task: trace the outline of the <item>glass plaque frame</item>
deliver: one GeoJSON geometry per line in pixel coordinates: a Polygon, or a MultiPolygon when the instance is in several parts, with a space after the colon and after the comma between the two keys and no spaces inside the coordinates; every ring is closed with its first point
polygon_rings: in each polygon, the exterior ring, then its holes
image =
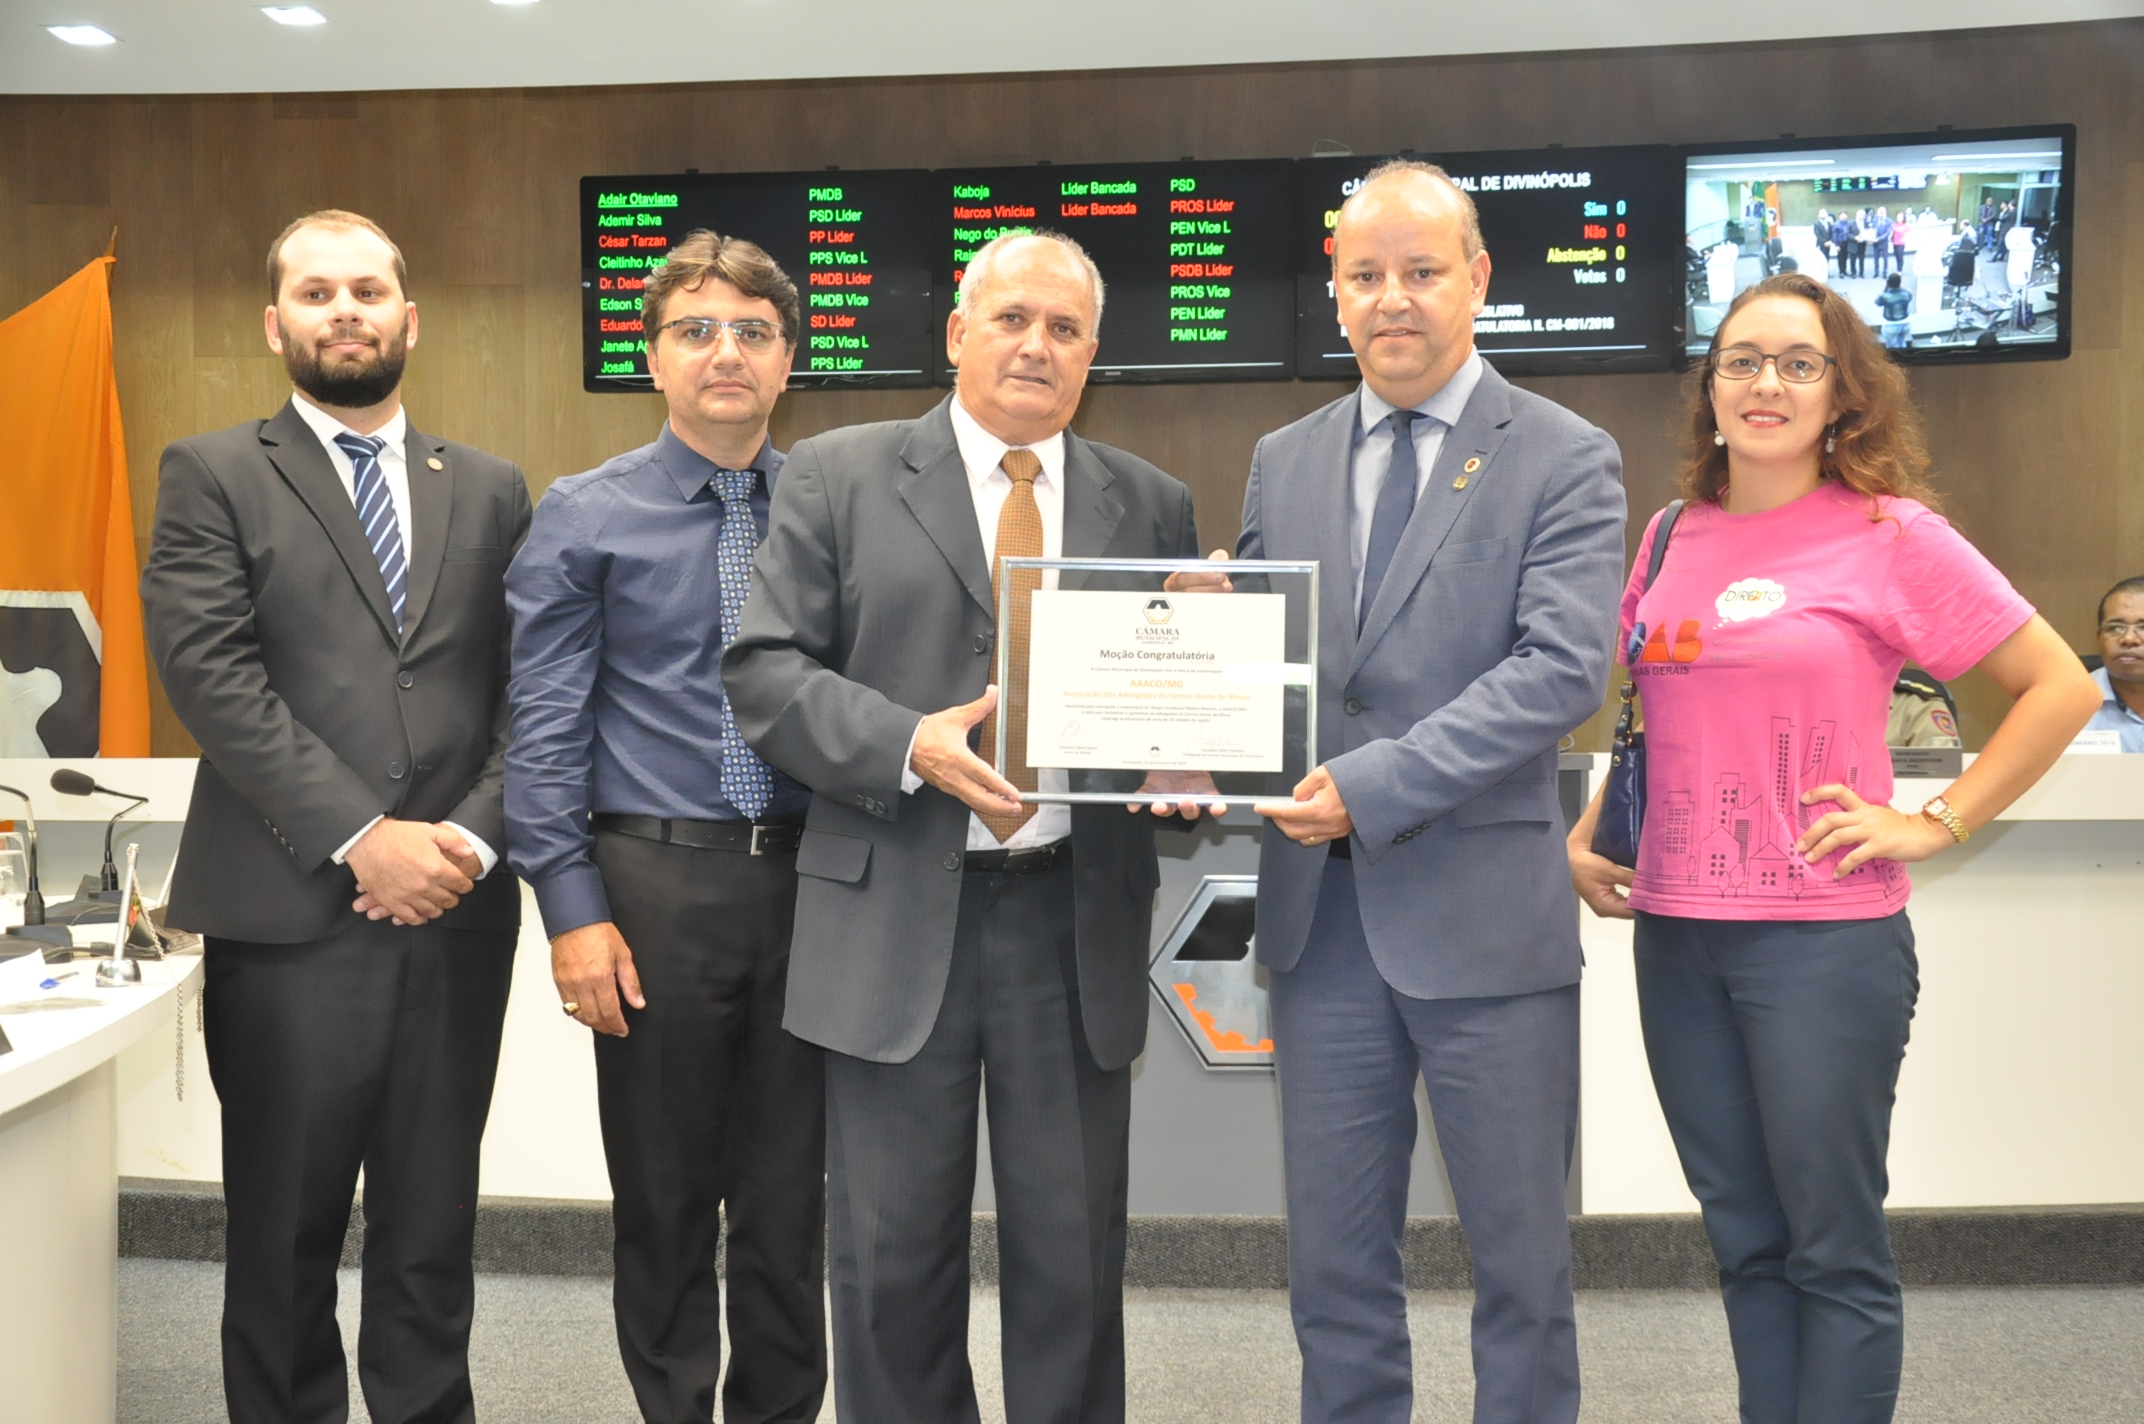
{"type": "Polygon", "coordinates": [[[1023,802],[1243,805],[1292,799],[1293,787],[1317,765],[1318,562],[1312,561],[1168,559],[1006,558],[1000,562],[994,680],[1002,693],[993,742],[982,753],[1004,775],[1010,727],[1019,705],[1041,789],[1022,793],[1023,802]],[[1031,614],[1030,668],[1016,679],[1010,625],[1012,592],[1020,571],[1041,575],[1031,614]],[[1167,592],[1164,585],[1172,574],[1226,574],[1230,591],[1167,592]],[[1149,791],[1149,776],[1173,772],[1177,785],[1149,791]],[[1048,642],[1048,658],[1033,659],[1034,642],[1048,642]],[[1182,784],[1202,773],[1212,781],[1182,784]],[[1039,694],[1034,673],[1044,670],[1039,694]]]}

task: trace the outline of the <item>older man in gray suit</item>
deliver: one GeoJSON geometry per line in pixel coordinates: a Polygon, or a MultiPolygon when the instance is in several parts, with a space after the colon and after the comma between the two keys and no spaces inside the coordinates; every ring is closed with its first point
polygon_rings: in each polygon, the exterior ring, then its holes
{"type": "Polygon", "coordinates": [[[968,1253],[980,1093],[986,1095],[998,1215],[1005,1396],[1009,1418],[1102,1424],[1124,1418],[1122,1282],[1131,1061],[1144,1045],[1150,906],[1158,879],[1153,818],[1110,806],[1022,805],[1018,791],[1040,789],[1032,768],[998,773],[971,749],[970,734],[992,714],[997,557],[1189,557],[1198,550],[1189,491],[1149,463],[1067,432],[1094,352],[1104,290],[1091,261],[1068,238],[1021,234],[992,241],[969,262],[947,340],[958,374],[956,395],[919,420],[847,428],[799,442],[786,463],[739,634],[725,658],[725,684],[741,729],[759,755],[816,790],[797,856],[799,883],[785,1026],[827,1053],[828,1195],[836,1394],[845,1420],[974,1422],[978,1410],[967,1353],[968,1253]]]}
{"type": "Polygon", "coordinates": [[[1262,439],[1254,455],[1238,554],[1320,561],[1319,766],[1273,816],[1261,854],[1257,951],[1269,971],[1283,1119],[1292,1307],[1303,1364],[1304,1421],[1406,1421],[1412,1383],[1400,1246],[1416,1120],[1411,1093],[1421,1073],[1475,1270],[1474,1350],[1477,1424],[1570,1424],[1580,1396],[1564,1193],[1576,1125],[1580,952],[1556,788],[1557,742],[1599,707],[1611,658],[1625,516],[1618,451],[1609,436],[1556,405],[1511,387],[1472,350],[1472,319],[1482,308],[1491,269],[1471,201],[1438,168],[1400,161],[1377,168],[1341,211],[1333,261],[1340,316],[1364,374],[1360,390],[1262,439]]]}

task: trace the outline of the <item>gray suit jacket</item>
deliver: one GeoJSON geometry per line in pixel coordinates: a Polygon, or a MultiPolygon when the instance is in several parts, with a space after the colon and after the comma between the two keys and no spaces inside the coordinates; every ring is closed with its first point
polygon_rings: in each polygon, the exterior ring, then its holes
{"type": "MultiPolygon", "coordinates": [[[[816,791],[796,863],[800,875],[785,1024],[798,1037],[856,1057],[895,1064],[913,1057],[932,1030],[949,973],[970,811],[931,785],[906,796],[899,788],[920,717],[979,697],[993,677],[994,609],[974,504],[950,419],[949,401],[918,420],[849,427],[798,442],[783,470],[739,633],[724,659],[724,682],[742,732],[762,757],[816,791]]],[[[1082,1015],[1092,1057],[1105,1070],[1125,1065],[1142,1050],[1147,1020],[1145,971],[1153,893],[1158,882],[1153,817],[1108,804],[1072,808],[1078,968],[1082,1015]]],[[[1064,557],[1196,557],[1197,544],[1189,490],[1145,460],[1065,434],[1064,557]]]]}
{"type": "MultiPolygon", "coordinates": [[[[1354,870],[1366,939],[1384,979],[1403,994],[1426,998],[1502,996],[1576,983],[1582,965],[1556,785],[1558,740],[1599,708],[1610,667],[1622,570],[1625,505],[1618,448],[1605,432],[1487,370],[1443,447],[1358,639],[1353,608],[1348,485],[1360,399],[1353,393],[1262,439],[1253,456],[1238,556],[1320,561],[1319,758],[1330,770],[1354,823],[1354,870]]],[[[1257,943],[1262,963],[1292,969],[1307,939],[1326,853],[1268,831],[1262,843],[1257,943]]]]}
{"type": "MultiPolygon", "coordinates": [[[[380,569],[334,467],[312,431],[288,404],[276,417],[173,442],[162,456],[154,536],[141,587],[148,644],[176,713],[203,750],[171,891],[171,922],[208,935],[267,944],[321,939],[350,921],[355,875],[330,856],[375,815],[459,823],[504,855],[502,802],[508,648],[503,572],[529,528],[531,504],[519,469],[494,455],[407,431],[414,548],[409,552],[403,637],[398,638],[380,569]]],[[[518,926],[519,888],[503,862],[437,924],[518,926]]]]}

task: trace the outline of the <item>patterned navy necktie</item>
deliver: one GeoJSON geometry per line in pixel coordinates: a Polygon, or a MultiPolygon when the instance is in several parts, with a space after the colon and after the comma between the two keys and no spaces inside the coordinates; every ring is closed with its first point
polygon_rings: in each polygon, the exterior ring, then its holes
{"type": "MultiPolygon", "coordinates": [[[[748,593],[751,566],[758,540],[750,499],[759,472],[750,469],[734,471],[719,469],[709,484],[723,505],[724,519],[716,550],[721,588],[721,639],[725,650],[738,634],[742,610],[748,593]]],[[[721,710],[722,733],[720,787],[725,798],[750,821],[758,821],[773,798],[773,773],[743,739],[726,695],[721,710]]]]}
{"type": "Polygon", "coordinates": [[[403,629],[406,602],[407,566],[396,508],[378,458],[387,441],[343,431],[332,439],[353,461],[353,494],[359,521],[379,565],[399,634],[403,629]]]}
{"type": "Polygon", "coordinates": [[[1393,448],[1387,475],[1376,499],[1364,566],[1358,614],[1358,632],[1363,628],[1416,503],[1418,472],[1417,455],[1412,433],[1414,420],[1421,418],[1419,411],[1395,410],[1389,418],[1393,434],[1393,448]]]}

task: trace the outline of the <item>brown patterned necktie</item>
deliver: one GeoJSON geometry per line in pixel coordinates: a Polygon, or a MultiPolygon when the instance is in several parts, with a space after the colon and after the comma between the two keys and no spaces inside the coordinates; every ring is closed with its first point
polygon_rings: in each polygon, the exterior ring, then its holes
{"type": "MultiPolygon", "coordinates": [[[[1037,773],[1026,761],[1028,695],[1028,667],[1033,595],[1041,586],[1041,570],[1025,569],[1013,573],[1008,621],[1003,633],[1007,641],[1008,686],[1000,688],[1000,708],[982,723],[982,753],[987,760],[994,756],[998,716],[1006,718],[1006,779],[1023,792],[1034,792],[1038,785],[1037,773]]],[[[1009,449],[1000,463],[1013,485],[1001,507],[994,546],[991,589],[996,596],[1004,579],[1003,559],[1043,557],[1044,550],[1042,525],[1033,485],[1042,468],[1039,458],[1029,449],[1009,449]]],[[[976,814],[1001,844],[1034,816],[1038,808],[1028,802],[1017,812],[976,814]]]]}

